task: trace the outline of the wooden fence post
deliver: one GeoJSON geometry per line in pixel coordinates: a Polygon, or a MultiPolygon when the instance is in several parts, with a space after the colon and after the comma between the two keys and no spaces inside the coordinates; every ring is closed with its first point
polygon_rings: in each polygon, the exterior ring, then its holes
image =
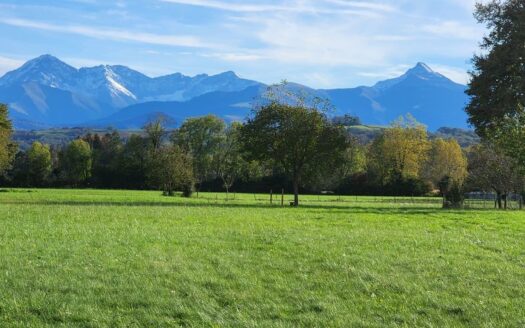
{"type": "Polygon", "coordinates": [[[284,188],[282,189],[281,200],[281,206],[284,206],[284,188]]]}
{"type": "Polygon", "coordinates": [[[273,190],[270,190],[270,203],[272,206],[273,202],[273,190]]]}

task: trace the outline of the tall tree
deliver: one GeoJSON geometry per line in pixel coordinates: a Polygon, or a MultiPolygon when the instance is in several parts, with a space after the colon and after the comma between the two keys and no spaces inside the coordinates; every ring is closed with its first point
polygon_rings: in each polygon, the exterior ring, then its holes
{"type": "Polygon", "coordinates": [[[162,147],[160,148],[152,154],[151,162],[148,168],[148,177],[151,184],[162,190],[164,195],[169,196],[173,196],[176,189],[179,189],[183,191],[183,195],[188,197],[191,196],[193,188],[193,173],[191,157],[182,151],[180,147],[174,145],[167,147],[162,147]]]}
{"type": "Polygon", "coordinates": [[[258,109],[254,111],[253,117],[249,118],[241,130],[241,138],[245,149],[251,158],[263,162],[271,161],[281,166],[290,177],[293,184],[294,198],[294,205],[299,206],[299,188],[304,179],[318,174],[328,168],[333,169],[339,165],[347,146],[346,133],[342,127],[329,122],[325,115],[315,108],[310,107],[303,102],[296,105],[290,105],[286,102],[279,102],[274,100],[258,109]]]}
{"type": "Polygon", "coordinates": [[[201,117],[188,119],[182,124],[180,128],[173,132],[171,138],[173,143],[178,146],[193,157],[193,163],[194,175],[198,184],[212,178],[216,178],[217,166],[216,168],[217,159],[220,149],[221,143],[224,141],[226,125],[222,119],[212,115],[208,115],[201,117]]]}
{"type": "Polygon", "coordinates": [[[8,116],[8,107],[4,104],[0,104],[0,175],[3,175],[10,166],[14,157],[17,148],[15,144],[11,141],[11,136],[13,131],[11,122],[8,116]]]}
{"type": "Polygon", "coordinates": [[[62,161],[65,178],[75,186],[85,182],[91,176],[92,164],[92,151],[90,146],[85,140],[78,139],[71,142],[67,147],[64,152],[62,161]]]}
{"type": "Polygon", "coordinates": [[[428,139],[426,128],[415,120],[412,116],[408,115],[407,118],[400,118],[395,122],[373,141],[369,149],[369,156],[368,167],[370,172],[379,179],[380,183],[385,184],[396,179],[419,178],[423,165],[426,160],[430,146],[428,139]]]}
{"type": "Polygon", "coordinates": [[[153,150],[157,150],[162,146],[162,142],[164,137],[166,133],[166,130],[163,124],[163,118],[159,118],[151,122],[150,122],[144,126],[144,130],[147,136],[147,140],[149,141],[149,145],[153,150]]]}
{"type": "Polygon", "coordinates": [[[239,178],[246,178],[257,175],[257,169],[258,163],[249,161],[245,159],[240,138],[240,134],[242,126],[239,122],[233,122],[227,129],[224,137],[220,144],[216,159],[217,174],[222,181],[228,197],[230,189],[239,178]]]}
{"type": "Polygon", "coordinates": [[[52,161],[50,147],[39,142],[34,142],[30,148],[27,152],[27,160],[28,170],[26,173],[30,180],[31,185],[34,186],[39,187],[43,185],[51,172],[52,168],[52,161]]]}
{"type": "Polygon", "coordinates": [[[121,173],[119,170],[119,159],[123,148],[121,139],[119,134],[117,131],[113,131],[105,134],[101,137],[97,134],[93,135],[87,135],[82,139],[90,144],[93,154],[92,183],[98,187],[116,187],[121,180],[121,173]]]}
{"type": "Polygon", "coordinates": [[[482,53],[473,57],[474,69],[471,73],[471,79],[467,93],[471,96],[471,100],[466,109],[470,117],[469,120],[481,137],[503,149],[506,154],[517,159],[522,169],[525,170],[525,116],[524,106],[525,98],[525,2],[521,0],[493,0],[488,2],[477,4],[475,16],[479,22],[486,25],[489,31],[481,43],[482,53]]]}
{"type": "Polygon", "coordinates": [[[142,189],[146,188],[146,175],[148,160],[148,140],[137,134],[132,134],[124,145],[117,160],[117,169],[121,178],[120,185],[129,188],[142,189]]]}
{"type": "MultiPolygon", "coordinates": [[[[343,153],[339,165],[321,174],[310,183],[310,187],[317,191],[334,191],[349,180],[353,176],[366,170],[366,151],[365,146],[360,145],[357,139],[352,136],[348,136],[347,141],[347,147],[343,153]]],[[[340,125],[342,123],[335,123],[340,125]]]]}
{"type": "MultiPolygon", "coordinates": [[[[446,139],[437,138],[431,142],[431,146],[427,160],[424,164],[422,176],[433,184],[434,187],[439,187],[442,181],[447,178],[461,185],[462,185],[468,173],[467,170],[467,159],[456,139],[446,139]]],[[[441,190],[442,194],[445,190],[441,190]]]]}
{"type": "Polygon", "coordinates": [[[492,191],[496,193],[496,203],[499,209],[506,207],[507,195],[511,192],[519,192],[523,190],[524,182],[523,177],[517,169],[516,162],[514,159],[504,154],[495,147],[488,144],[480,144],[470,148],[468,152],[468,169],[469,173],[468,180],[468,185],[469,189],[474,190],[492,191]]]}

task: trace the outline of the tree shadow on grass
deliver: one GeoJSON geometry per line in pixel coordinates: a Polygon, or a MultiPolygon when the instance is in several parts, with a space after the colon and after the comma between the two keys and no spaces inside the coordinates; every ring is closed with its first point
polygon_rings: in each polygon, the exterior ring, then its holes
{"type": "Polygon", "coordinates": [[[472,210],[444,210],[437,207],[419,206],[384,206],[386,207],[376,206],[353,205],[317,204],[304,204],[297,208],[289,206],[283,206],[258,203],[249,204],[243,203],[211,202],[171,202],[143,201],[139,202],[131,201],[80,201],[68,200],[64,201],[46,200],[32,200],[30,201],[0,201],[0,204],[19,205],[56,206],[89,207],[96,207],[100,206],[111,207],[177,207],[204,208],[239,209],[256,209],[272,211],[284,210],[289,212],[296,211],[307,211],[307,213],[330,214],[328,213],[341,214],[347,213],[380,214],[425,215],[443,213],[447,213],[463,215],[471,213],[473,211],[484,211],[480,209],[472,210]]]}

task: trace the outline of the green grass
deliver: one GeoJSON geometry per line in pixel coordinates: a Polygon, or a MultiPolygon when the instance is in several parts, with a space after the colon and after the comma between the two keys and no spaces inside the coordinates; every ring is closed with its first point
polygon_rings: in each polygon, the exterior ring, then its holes
{"type": "Polygon", "coordinates": [[[323,327],[382,327],[409,326],[430,327],[461,326],[484,327],[525,326],[525,217],[523,212],[471,211],[442,211],[436,202],[408,198],[385,201],[374,197],[303,197],[304,206],[298,209],[269,205],[268,195],[235,195],[235,200],[223,201],[224,194],[201,194],[199,199],[165,198],[154,192],[71,190],[15,190],[0,193],[0,327],[76,326],[85,327],[172,326],[277,327],[300,326],[323,327]]]}

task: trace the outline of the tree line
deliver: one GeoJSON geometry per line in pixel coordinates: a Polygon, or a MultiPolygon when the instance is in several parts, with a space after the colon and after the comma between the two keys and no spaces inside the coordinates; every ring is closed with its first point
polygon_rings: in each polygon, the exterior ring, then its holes
{"type": "Polygon", "coordinates": [[[188,119],[177,129],[167,132],[159,120],[146,125],[142,134],[134,134],[123,140],[118,131],[102,134],[86,134],[62,147],[51,147],[36,141],[26,151],[16,151],[15,145],[9,141],[10,126],[5,105],[0,106],[3,184],[20,187],[75,187],[141,189],[159,189],[166,195],[174,195],[177,190],[184,196],[191,196],[194,191],[239,191],[264,192],[285,190],[294,193],[294,205],[299,205],[299,192],[328,192],[357,195],[415,195],[442,194],[452,207],[461,203],[463,193],[469,190],[495,192],[500,206],[504,207],[505,198],[510,192],[523,192],[523,178],[514,160],[484,143],[463,150],[455,139],[429,139],[426,129],[411,117],[399,119],[368,144],[360,144],[337,119],[330,119],[321,110],[309,107],[271,102],[257,109],[244,124],[235,122],[228,125],[221,119],[212,115],[188,119]]]}
{"type": "Polygon", "coordinates": [[[348,131],[348,127],[360,122],[351,116],[329,119],[330,105],[321,99],[295,92],[283,85],[271,88],[244,123],[227,124],[213,115],[185,120],[179,128],[168,133],[158,120],[144,127],[144,134],[135,134],[123,141],[117,130],[103,135],[89,134],[81,137],[64,147],[55,148],[36,142],[26,151],[19,151],[11,140],[12,128],[5,105],[0,105],[0,172],[3,176],[3,183],[15,186],[56,186],[142,189],[157,188],[168,196],[179,190],[186,196],[201,190],[267,191],[284,188],[294,193],[294,205],[299,205],[299,192],[334,192],[342,194],[421,195],[437,192],[446,198],[445,206],[460,207],[466,191],[490,191],[496,194],[498,208],[505,207],[508,193],[523,193],[525,169],[525,45],[525,3],[521,0],[493,1],[477,5],[475,15],[479,22],[487,25],[489,33],[482,42],[482,54],[474,56],[468,92],[472,100],[465,109],[482,142],[463,150],[455,139],[429,139],[426,128],[409,116],[396,121],[366,145],[360,144],[348,131]]]}

